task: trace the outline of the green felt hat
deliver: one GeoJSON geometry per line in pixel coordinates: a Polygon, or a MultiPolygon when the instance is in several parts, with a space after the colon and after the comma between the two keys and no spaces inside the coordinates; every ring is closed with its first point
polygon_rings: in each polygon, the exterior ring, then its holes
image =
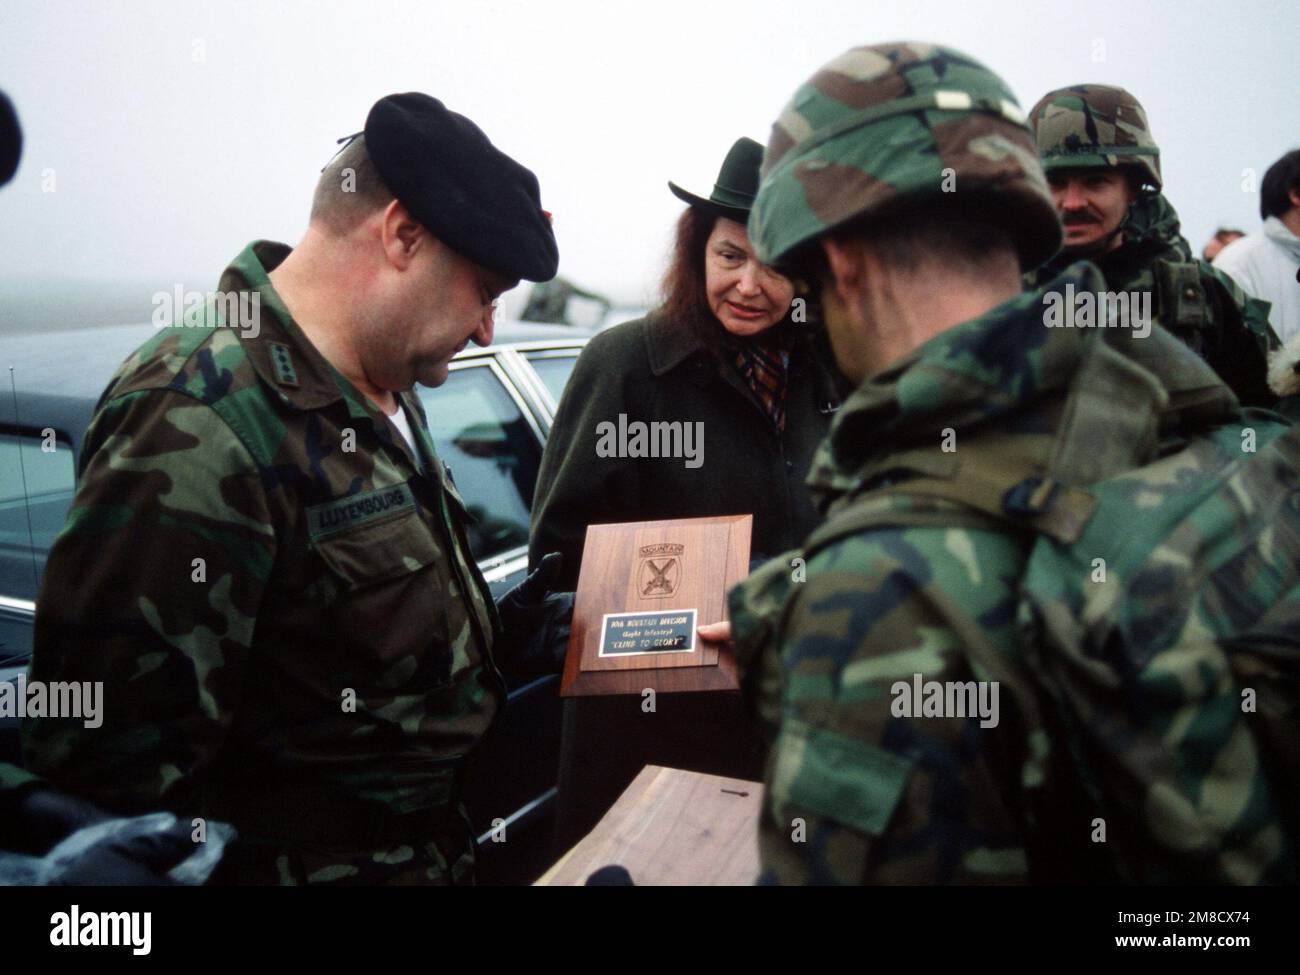
{"type": "Polygon", "coordinates": [[[670,181],[668,185],[673,194],[691,206],[711,211],[741,223],[746,223],[759,185],[759,172],[764,148],[756,141],[742,136],[733,144],[723,162],[712,192],[707,198],[690,192],[670,181]]]}

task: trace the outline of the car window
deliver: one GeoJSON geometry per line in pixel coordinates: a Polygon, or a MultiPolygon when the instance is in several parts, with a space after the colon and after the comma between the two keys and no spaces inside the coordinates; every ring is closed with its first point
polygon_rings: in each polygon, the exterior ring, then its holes
{"type": "Polygon", "coordinates": [[[525,357],[540,377],[556,403],[560,402],[564,388],[572,372],[577,359],[577,350],[552,350],[526,353],[525,357]]]}
{"type": "Polygon", "coordinates": [[[469,540],[475,559],[482,561],[528,544],[531,504],[542,451],[537,436],[497,375],[486,362],[452,370],[446,383],[436,388],[418,387],[438,454],[451,471],[454,482],[475,521],[469,527],[469,540]]]}
{"type": "Polygon", "coordinates": [[[74,493],[75,474],[72,450],[68,445],[49,438],[0,434],[0,595],[34,601],[37,588],[37,576],[43,570],[47,554],[64,522],[74,493]]]}

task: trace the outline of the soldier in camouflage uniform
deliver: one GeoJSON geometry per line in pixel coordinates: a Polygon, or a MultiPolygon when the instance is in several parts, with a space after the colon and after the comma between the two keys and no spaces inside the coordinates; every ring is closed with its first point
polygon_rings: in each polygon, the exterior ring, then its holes
{"type": "Polygon", "coordinates": [[[467,543],[465,505],[437,455],[413,383],[440,384],[454,353],[469,340],[489,344],[496,296],[520,278],[550,279],[558,254],[533,174],[494,148],[478,128],[425,94],[384,98],[320,180],[308,234],[297,249],[261,240],[239,253],[220,280],[220,294],[259,300],[257,329],[205,309],[161,331],[118,369],[86,434],[78,488],[67,524],[50,554],[38,606],[31,679],[104,681],[103,727],[47,718],[24,725],[24,756],[31,773],[115,812],[171,811],[234,823],[242,838],[222,866],[221,880],[242,883],[457,883],[472,880],[474,838],[458,796],[464,762],[504,704],[502,623],[467,543]]]}
{"type": "Polygon", "coordinates": [[[1091,845],[1089,815],[1068,766],[1051,765],[1036,694],[1021,676],[1017,605],[1034,532],[1015,531],[949,497],[995,485],[994,506],[1051,512],[1036,491],[1001,493],[1016,475],[1070,460],[1080,481],[1117,466],[1110,422],[1076,431],[1085,447],[1062,460],[1054,433],[1065,419],[1076,374],[1086,395],[1123,398],[1124,385],[1093,388],[1082,369],[1113,344],[1125,357],[1108,359],[1147,397],[1128,415],[1144,424],[1163,403],[1189,403],[1221,423],[1239,414],[1235,399],[1200,359],[1159,326],[1142,339],[1117,330],[1044,327],[1048,294],[1103,290],[1107,282],[1091,263],[1073,264],[1041,291],[1021,294],[1019,275],[1056,252],[1061,231],[1031,133],[1007,86],[978,62],[939,45],[903,43],[853,49],[827,64],[799,89],[774,125],[749,230],[760,258],[820,286],[837,363],[860,386],[843,406],[808,478],[825,523],[802,547],[767,564],[730,593],[731,622],[700,628],[705,639],[733,638],[744,689],[770,744],[760,828],[763,883],[1021,883],[1033,880],[1113,879],[1091,845]],[[990,714],[971,718],[906,697],[914,684],[1001,689],[990,714]]]}
{"type": "Polygon", "coordinates": [[[1267,382],[1267,355],[1278,344],[1267,322],[1267,305],[1246,295],[1231,279],[1196,257],[1180,232],[1178,215],[1163,193],[1159,151],[1142,105],[1123,88],[1081,83],[1047,93],[1031,110],[1030,119],[1055,202],[1063,220],[1065,239],[1061,252],[1026,278],[1027,287],[1040,287],[1077,259],[1090,258],[1102,272],[1110,292],[1150,293],[1153,320],[1167,328],[1198,352],[1236,393],[1244,405],[1272,407],[1277,401],[1267,382]]]}

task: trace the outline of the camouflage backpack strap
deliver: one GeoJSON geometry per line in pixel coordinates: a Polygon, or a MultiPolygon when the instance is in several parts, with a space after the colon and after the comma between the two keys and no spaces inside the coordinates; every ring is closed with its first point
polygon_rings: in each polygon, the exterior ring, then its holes
{"type": "Polygon", "coordinates": [[[968,447],[959,447],[952,456],[958,458],[949,480],[926,475],[903,483],[899,488],[913,495],[944,498],[1002,524],[1003,530],[1029,531],[1066,545],[1077,541],[1095,512],[1096,500],[1086,486],[1139,466],[1155,454],[1161,414],[1168,404],[1168,396],[1154,375],[1105,342],[1096,340],[1090,344],[1072,380],[1067,398],[1055,417],[1055,431],[1038,436],[1018,432],[1000,436],[986,435],[968,447]]]}
{"type": "Polygon", "coordinates": [[[937,447],[917,447],[892,452],[859,473],[859,487],[849,493],[856,499],[812,534],[805,547],[810,553],[836,539],[882,525],[967,527],[1036,533],[1066,544],[1076,541],[1093,515],[1096,501],[1084,486],[1139,466],[1156,453],[1161,418],[1170,398],[1151,372],[1105,342],[1094,340],[1084,354],[1063,405],[1048,411],[1056,431],[1039,434],[985,432],[947,453],[937,447]]]}
{"type": "Polygon", "coordinates": [[[895,527],[932,527],[1000,530],[1004,524],[1002,519],[954,502],[944,494],[951,493],[952,484],[938,479],[912,479],[855,494],[850,502],[816,529],[804,543],[801,554],[807,560],[835,542],[876,528],[895,527]],[[934,489],[926,494],[925,487],[934,489]]]}
{"type": "Polygon", "coordinates": [[[950,477],[916,476],[882,489],[912,498],[914,503],[906,507],[906,524],[942,524],[952,527],[994,528],[1005,531],[1033,532],[1069,542],[1076,538],[1092,513],[1092,501],[1087,492],[1059,481],[1039,462],[989,449],[968,448],[950,477]],[[915,503],[923,498],[949,504],[933,506],[915,503]]]}

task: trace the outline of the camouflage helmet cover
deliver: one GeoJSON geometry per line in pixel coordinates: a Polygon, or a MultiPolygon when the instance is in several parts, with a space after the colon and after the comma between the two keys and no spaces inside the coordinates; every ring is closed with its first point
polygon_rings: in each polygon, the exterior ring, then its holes
{"type": "Polygon", "coordinates": [[[1033,108],[1030,115],[1039,151],[1046,171],[1072,168],[1133,167],[1141,170],[1143,177],[1158,189],[1162,185],[1158,147],[1153,140],[1145,111],[1136,98],[1122,88],[1093,84],[1079,84],[1049,92],[1033,108]]]}
{"type": "Polygon", "coordinates": [[[912,202],[932,199],[979,200],[992,219],[1000,220],[1015,241],[1023,268],[1033,268],[1057,252],[1061,238],[1060,226],[1029,126],[1011,91],[1000,78],[969,56],[940,46],[907,41],[851,49],[825,65],[798,89],[773,126],[764,159],[760,189],[751,212],[749,234],[761,261],[781,264],[797,249],[845,222],[912,202]]]}

